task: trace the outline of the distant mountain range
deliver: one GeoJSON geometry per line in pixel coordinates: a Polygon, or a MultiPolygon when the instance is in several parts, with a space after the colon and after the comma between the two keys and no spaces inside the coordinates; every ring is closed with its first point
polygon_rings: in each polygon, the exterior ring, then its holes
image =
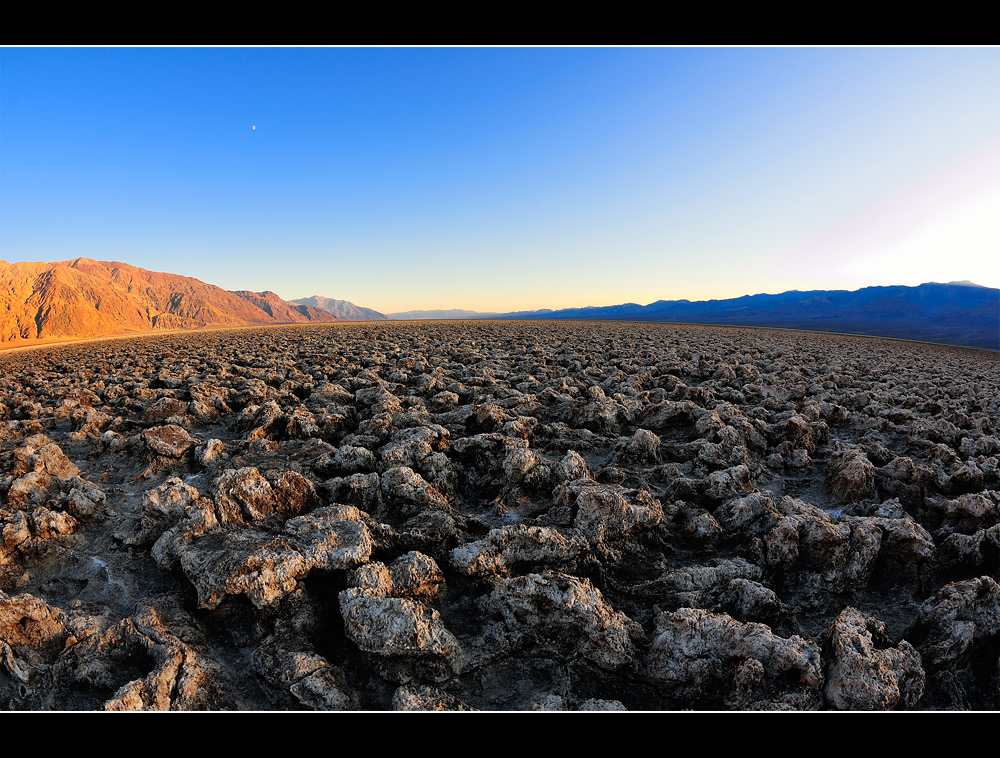
{"type": "Polygon", "coordinates": [[[358,306],[346,300],[340,300],[316,295],[311,297],[288,301],[295,304],[320,308],[336,316],[339,320],[350,321],[380,321],[389,320],[391,317],[371,309],[358,306]]]}
{"type": "Polygon", "coordinates": [[[0,345],[39,339],[96,337],[144,331],[220,326],[374,320],[477,319],[555,319],[651,321],[769,327],[850,333],[934,342],[1000,351],[1000,289],[980,286],[967,281],[906,286],[869,287],[853,291],[791,291],[779,294],[758,294],[723,300],[693,301],[685,300],[554,310],[487,313],[459,309],[398,312],[387,315],[346,301],[317,296],[286,302],[272,292],[228,291],[185,276],[148,271],[122,263],[81,258],[55,263],[0,263],[0,345]]]}
{"type": "Polygon", "coordinates": [[[792,291],[774,295],[761,294],[723,300],[695,301],[658,301],[645,306],[633,304],[530,313],[506,314],[505,318],[529,318],[654,321],[773,327],[872,335],[1000,350],[1000,289],[984,287],[964,281],[944,284],[927,283],[916,286],[884,286],[863,288],[856,291],[792,291]]]}
{"type": "Polygon", "coordinates": [[[338,321],[331,313],[314,307],[287,303],[272,292],[228,291],[189,277],[149,271],[122,263],[79,259],[52,263],[8,263],[0,260],[0,344],[39,339],[99,337],[133,332],[218,326],[338,321]]]}
{"type": "Polygon", "coordinates": [[[388,318],[392,320],[442,320],[465,319],[504,318],[509,316],[496,313],[488,313],[458,309],[448,310],[415,310],[388,314],[388,318]]]}
{"type": "Polygon", "coordinates": [[[611,306],[480,314],[473,311],[415,311],[402,314],[390,314],[390,318],[544,319],[652,321],[769,327],[850,333],[934,342],[1000,351],[1000,289],[981,286],[968,281],[944,283],[927,283],[916,286],[878,286],[851,291],[837,290],[791,291],[779,294],[757,294],[722,300],[694,301],[685,300],[659,301],[644,306],[633,303],[611,306]]]}

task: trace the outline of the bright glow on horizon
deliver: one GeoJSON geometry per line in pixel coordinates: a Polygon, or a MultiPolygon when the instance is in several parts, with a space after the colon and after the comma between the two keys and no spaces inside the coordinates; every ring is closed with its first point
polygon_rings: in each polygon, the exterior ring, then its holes
{"type": "Polygon", "coordinates": [[[749,294],[960,280],[1000,287],[1000,48],[0,48],[0,166],[0,258],[11,262],[94,258],[190,276],[227,289],[271,290],[288,300],[320,294],[382,311],[465,309],[486,312],[728,298],[749,294]]]}
{"type": "Polygon", "coordinates": [[[996,140],[900,186],[811,240],[798,244],[784,256],[779,265],[806,277],[810,272],[823,272],[822,282],[841,281],[847,290],[876,285],[915,285],[932,281],[944,282],[967,279],[986,286],[1000,287],[1000,140],[996,140]]]}

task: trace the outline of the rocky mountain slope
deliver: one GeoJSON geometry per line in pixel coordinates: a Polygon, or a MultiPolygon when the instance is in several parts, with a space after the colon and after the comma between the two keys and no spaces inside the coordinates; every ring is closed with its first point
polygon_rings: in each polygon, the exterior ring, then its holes
{"type": "Polygon", "coordinates": [[[231,292],[189,277],[149,271],[119,262],[101,262],[84,258],[52,263],[8,263],[0,260],[0,344],[24,340],[93,337],[144,331],[276,323],[307,323],[313,321],[337,321],[336,317],[320,309],[299,307],[286,303],[273,293],[231,292]]]}
{"type": "Polygon", "coordinates": [[[315,295],[310,297],[293,300],[288,302],[302,306],[322,309],[336,316],[339,320],[348,321],[384,321],[390,319],[386,315],[374,310],[356,305],[352,302],[315,295]]]}

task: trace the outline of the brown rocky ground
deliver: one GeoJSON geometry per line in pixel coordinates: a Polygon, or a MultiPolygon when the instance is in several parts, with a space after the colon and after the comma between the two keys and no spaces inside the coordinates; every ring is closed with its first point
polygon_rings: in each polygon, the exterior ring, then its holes
{"type": "Polygon", "coordinates": [[[232,330],[63,345],[0,355],[0,702],[8,709],[507,709],[995,709],[1000,707],[1000,354],[922,344],[781,331],[654,324],[545,322],[388,322],[232,330]]]}

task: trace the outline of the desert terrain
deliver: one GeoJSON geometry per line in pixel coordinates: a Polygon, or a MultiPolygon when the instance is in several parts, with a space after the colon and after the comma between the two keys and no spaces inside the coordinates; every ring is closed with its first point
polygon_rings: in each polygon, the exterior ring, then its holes
{"type": "Polygon", "coordinates": [[[0,704],[8,710],[994,710],[1000,705],[1000,353],[876,338],[748,328],[616,322],[469,321],[341,323],[228,329],[73,343],[0,353],[0,704]]]}

